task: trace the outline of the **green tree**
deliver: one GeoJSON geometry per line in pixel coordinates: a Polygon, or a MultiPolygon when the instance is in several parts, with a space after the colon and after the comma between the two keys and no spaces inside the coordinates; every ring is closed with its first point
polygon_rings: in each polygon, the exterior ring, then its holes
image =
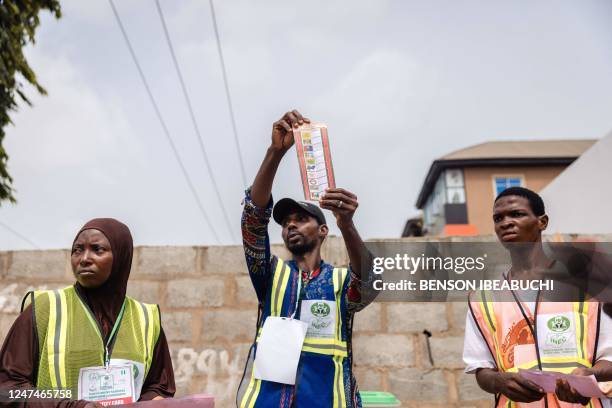
{"type": "Polygon", "coordinates": [[[14,191],[12,184],[12,179],[7,170],[8,155],[2,145],[5,134],[5,127],[11,123],[10,113],[17,110],[19,100],[31,106],[31,103],[24,92],[24,80],[31,84],[41,95],[46,95],[46,90],[38,83],[35,73],[29,65],[23,53],[23,49],[27,44],[35,42],[35,32],[40,23],[39,14],[40,10],[47,10],[57,18],[61,17],[60,5],[58,0],[0,0],[0,156],[0,204],[7,200],[15,203],[14,191]]]}

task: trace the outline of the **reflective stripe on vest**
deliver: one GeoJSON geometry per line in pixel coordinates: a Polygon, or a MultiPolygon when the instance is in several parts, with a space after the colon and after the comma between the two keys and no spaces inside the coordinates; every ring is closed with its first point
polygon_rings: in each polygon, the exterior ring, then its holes
{"type": "Polygon", "coordinates": [[[259,394],[261,386],[261,380],[255,379],[254,376],[253,370],[251,370],[250,382],[244,394],[240,404],[240,408],[253,408],[259,394]]]}
{"type": "MultiPolygon", "coordinates": [[[[476,309],[481,312],[481,316],[485,316],[481,320],[487,324],[483,325],[479,325],[491,352],[494,353],[494,358],[497,365],[501,371],[506,371],[501,354],[501,348],[498,342],[498,337],[496,331],[496,325],[492,317],[493,305],[492,301],[485,291],[478,292],[481,296],[481,301],[476,303],[476,309]]],[[[478,313],[474,312],[477,318],[478,313]]]]}
{"type": "MultiPolygon", "coordinates": [[[[76,392],[79,371],[82,367],[103,365],[104,355],[104,345],[98,326],[72,286],[64,289],[34,292],[33,308],[39,344],[39,354],[37,388],[69,388],[76,392]]],[[[152,362],[152,353],[160,332],[159,312],[157,306],[142,303],[126,296],[126,311],[119,327],[111,357],[134,361],[144,366],[143,379],[146,378],[152,362]]]]}
{"type": "MultiPolygon", "coordinates": [[[[333,281],[336,306],[336,328],[334,338],[315,337],[307,336],[301,350],[320,354],[333,355],[337,355],[344,357],[348,357],[346,341],[342,341],[342,327],[341,296],[343,285],[347,275],[347,268],[334,268],[333,273],[333,281]]],[[[271,294],[271,311],[270,316],[281,316],[281,311],[285,296],[287,293],[287,286],[291,272],[289,265],[284,262],[279,258],[276,265],[271,294]]],[[[257,342],[261,336],[262,328],[258,328],[257,342]]]]}
{"type": "MultiPolygon", "coordinates": [[[[336,303],[336,323],[335,334],[333,338],[312,337],[306,337],[301,351],[331,356],[334,365],[333,408],[342,408],[347,406],[344,379],[344,360],[348,355],[346,341],[342,341],[342,291],[348,272],[347,268],[334,268],[332,274],[334,290],[334,299],[336,303]]],[[[288,283],[292,273],[290,266],[281,259],[276,257],[276,265],[272,264],[274,272],[270,294],[270,316],[281,316],[285,296],[291,296],[292,290],[288,283]]],[[[239,408],[254,408],[261,389],[262,381],[254,378],[253,371],[251,368],[250,382],[240,400],[239,408]]],[[[263,329],[259,327],[256,342],[258,342],[263,329]]]]}
{"type": "Polygon", "coordinates": [[[278,259],[275,270],[273,280],[271,303],[270,307],[271,309],[270,316],[281,316],[282,306],[288,281],[291,274],[291,268],[280,259],[278,259]]]}
{"type": "MultiPolygon", "coordinates": [[[[491,293],[479,292],[470,296],[469,306],[477,325],[492,353],[499,371],[506,372],[516,372],[520,369],[539,369],[538,361],[535,349],[535,343],[519,344],[507,344],[511,335],[511,330],[521,326],[525,320],[516,302],[494,302],[491,293]],[[532,345],[533,349],[529,359],[517,363],[513,348],[517,345],[525,346],[532,345]]],[[[595,348],[600,305],[596,302],[587,301],[583,302],[542,302],[538,304],[536,320],[542,315],[553,314],[572,314],[575,323],[574,327],[577,350],[577,356],[556,357],[552,356],[539,356],[542,370],[569,373],[578,367],[591,367],[595,357],[595,348]]],[[[553,394],[547,394],[548,407],[572,407],[576,405],[558,401],[553,394]]],[[[509,400],[501,394],[496,407],[520,407],[521,405],[509,400]]],[[[588,406],[595,407],[601,407],[601,402],[593,398],[588,406]]],[[[545,406],[544,399],[540,404],[534,403],[530,407],[545,406]]]]}
{"type": "Polygon", "coordinates": [[[333,356],[334,366],[334,381],[333,404],[333,408],[343,408],[347,406],[346,400],[346,396],[344,384],[344,378],[343,357],[341,356],[335,355],[333,356]]]}
{"type": "Polygon", "coordinates": [[[306,336],[302,350],[315,353],[347,357],[347,345],[345,341],[342,341],[342,324],[341,297],[344,281],[348,272],[346,268],[334,268],[332,277],[334,288],[336,307],[336,326],[334,338],[306,336]]]}
{"type": "Polygon", "coordinates": [[[51,382],[52,388],[62,388],[67,387],[65,365],[65,356],[67,329],[67,307],[66,296],[64,290],[45,291],[48,297],[49,307],[49,321],[46,346],[47,361],[51,382]]]}

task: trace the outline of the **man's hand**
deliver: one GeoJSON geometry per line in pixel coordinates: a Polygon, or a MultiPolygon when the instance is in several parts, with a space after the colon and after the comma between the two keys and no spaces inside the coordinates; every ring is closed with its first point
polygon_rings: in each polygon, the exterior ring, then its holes
{"type": "Polygon", "coordinates": [[[513,401],[518,402],[523,402],[527,403],[537,401],[541,399],[545,396],[545,392],[536,384],[522,377],[520,374],[516,373],[500,372],[498,375],[496,387],[501,393],[513,401]]]}
{"type": "Polygon", "coordinates": [[[294,143],[294,138],[293,129],[305,123],[310,123],[310,119],[304,118],[297,110],[293,110],[284,114],[282,118],[273,124],[272,133],[272,142],[268,149],[253,183],[251,189],[251,197],[254,204],[258,207],[265,208],[270,200],[273,182],[279,165],[286,152],[294,143]]]}
{"type": "Polygon", "coordinates": [[[285,113],[281,119],[275,122],[274,121],[272,132],[272,148],[273,148],[284,153],[294,144],[294,138],[293,129],[298,127],[306,123],[310,123],[309,119],[305,118],[296,110],[292,110],[292,111],[285,113]]]}
{"type": "MultiPolygon", "coordinates": [[[[579,403],[582,405],[587,405],[591,399],[589,397],[585,397],[580,394],[574,389],[570,386],[567,380],[558,379],[556,383],[556,388],[555,393],[559,400],[566,402],[575,403],[579,403]]],[[[573,370],[571,374],[575,375],[588,376],[592,374],[592,371],[587,368],[580,367],[573,370]]]]}
{"type": "Polygon", "coordinates": [[[88,402],[87,403],[84,407],[85,408],[104,408],[100,403],[96,402],[90,402],[92,401],[88,402]]]}
{"type": "Polygon", "coordinates": [[[335,217],[346,247],[349,256],[350,266],[353,274],[359,279],[369,280],[370,276],[368,274],[371,270],[371,257],[352,220],[354,214],[358,206],[357,196],[351,192],[340,188],[335,188],[331,189],[327,189],[323,196],[320,197],[319,203],[320,207],[332,211],[335,217]]]}
{"type": "Polygon", "coordinates": [[[327,189],[324,194],[320,199],[319,202],[320,207],[332,211],[333,215],[335,216],[338,227],[342,230],[342,229],[353,225],[353,216],[358,206],[357,196],[351,192],[341,188],[335,188],[331,189],[327,189]]]}

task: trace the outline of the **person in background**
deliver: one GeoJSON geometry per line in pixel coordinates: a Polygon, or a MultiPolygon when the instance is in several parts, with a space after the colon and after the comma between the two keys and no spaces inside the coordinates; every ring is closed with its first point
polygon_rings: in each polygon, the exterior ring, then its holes
{"type": "MultiPolygon", "coordinates": [[[[576,407],[587,404],[591,407],[601,407],[609,402],[585,397],[571,387],[566,380],[557,380],[555,393],[546,393],[537,385],[518,374],[518,368],[560,372],[577,375],[594,375],[599,382],[612,381],[612,320],[606,313],[602,313],[602,305],[596,301],[556,302],[539,301],[540,292],[522,291],[512,293],[505,297],[514,301],[495,301],[493,293],[476,292],[471,294],[467,316],[463,357],[467,373],[474,373],[480,388],[495,395],[495,407],[519,407],[523,406],[536,407],[576,407]],[[562,348],[550,340],[551,336],[564,342],[562,348]]],[[[493,210],[493,220],[497,237],[510,253],[512,265],[505,279],[521,279],[533,275],[534,271],[552,269],[556,261],[551,259],[545,254],[542,244],[542,233],[547,227],[548,217],[545,213],[544,203],[537,193],[522,187],[512,187],[500,193],[495,200],[493,210]]]]}
{"type": "MultiPolygon", "coordinates": [[[[131,367],[134,384],[133,401],[142,401],[174,397],[175,389],[174,376],[167,342],[161,324],[158,306],[139,302],[126,295],[127,285],[131,267],[133,250],[132,236],[127,226],[114,219],[100,218],[87,222],[77,234],[71,248],[71,264],[76,283],[72,286],[59,290],[39,291],[28,294],[24,300],[30,302],[18,317],[9,331],[0,352],[0,390],[31,389],[65,389],[71,392],[70,399],[31,404],[36,407],[46,406],[69,407],[100,407],[100,403],[77,400],[79,375],[83,367],[100,367],[122,365],[131,367]]],[[[26,402],[22,406],[30,405],[26,402]]]]}

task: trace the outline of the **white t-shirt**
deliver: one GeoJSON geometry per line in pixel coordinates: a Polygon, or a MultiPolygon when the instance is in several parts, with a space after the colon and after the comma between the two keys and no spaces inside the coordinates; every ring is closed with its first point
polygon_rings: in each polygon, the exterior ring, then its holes
{"type": "MultiPolygon", "coordinates": [[[[463,360],[466,365],[465,372],[470,374],[475,372],[479,368],[495,368],[496,365],[485,340],[481,334],[473,317],[468,309],[466,319],[464,345],[463,356],[463,360]]],[[[612,361],[612,318],[602,311],[600,321],[599,339],[597,348],[596,361],[603,360],[612,361]]],[[[524,302],[533,315],[535,306],[535,302],[524,302]]],[[[610,400],[604,401],[604,407],[611,407],[610,400]]],[[[541,347],[540,341],[546,340],[538,337],[538,343],[541,347]]]]}

